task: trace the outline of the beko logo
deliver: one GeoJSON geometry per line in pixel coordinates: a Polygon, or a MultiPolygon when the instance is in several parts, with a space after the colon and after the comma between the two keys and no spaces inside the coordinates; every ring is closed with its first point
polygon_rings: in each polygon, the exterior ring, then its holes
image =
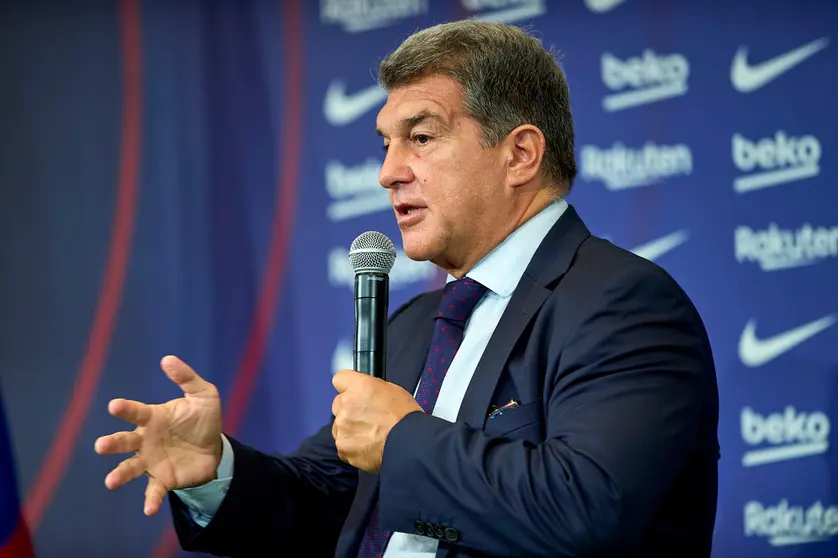
{"type": "Polygon", "coordinates": [[[630,90],[605,96],[602,101],[604,110],[611,112],[648,104],[683,95],[688,91],[689,63],[686,57],[681,54],[660,55],[647,48],[642,55],[622,60],[607,52],[601,55],[601,73],[603,82],[610,90],[619,91],[625,88],[630,90]]]}
{"type": "Polygon", "coordinates": [[[581,151],[581,175],[584,180],[601,180],[609,190],[619,190],[650,185],[671,177],[691,174],[693,169],[693,157],[690,148],[684,144],[664,145],[648,142],[642,148],[630,148],[617,141],[609,148],[601,148],[592,145],[582,146],[581,151]]]}
{"type": "Polygon", "coordinates": [[[325,181],[326,189],[332,201],[327,207],[327,216],[330,221],[337,222],[373,213],[392,209],[387,191],[378,183],[378,176],[382,163],[376,159],[370,158],[363,163],[355,166],[346,166],[339,162],[334,160],[329,161],[325,167],[325,181]]]}
{"type": "Polygon", "coordinates": [[[320,0],[320,19],[322,24],[340,24],[347,33],[357,33],[387,26],[400,20],[426,13],[428,9],[428,0],[320,0]]]}
{"type": "Polygon", "coordinates": [[[782,499],[777,506],[766,506],[757,501],[750,501],[744,507],[744,533],[746,537],[763,537],[768,539],[769,544],[776,547],[803,544],[824,541],[838,534],[838,507],[834,506],[825,507],[819,500],[809,507],[799,506],[790,506],[787,499],[782,499]]]}
{"type": "Polygon", "coordinates": [[[739,170],[746,174],[735,179],[733,185],[735,192],[742,193],[818,176],[820,170],[819,164],[822,154],[821,142],[814,135],[790,136],[783,130],[778,130],[773,138],[769,137],[751,140],[738,133],[732,136],[732,150],[733,162],[739,170]]]}
{"type": "Polygon", "coordinates": [[[753,229],[747,226],[737,226],[734,233],[735,258],[739,263],[756,262],[763,271],[769,272],[810,265],[825,259],[838,256],[838,227],[814,226],[809,223],[805,223],[796,229],[781,229],[776,223],[772,223],[765,229],[753,229]]]}
{"type": "MultiPolygon", "coordinates": [[[[432,280],[436,275],[436,266],[428,261],[410,260],[402,250],[397,250],[397,256],[394,264],[389,274],[389,280],[390,288],[395,290],[413,283],[432,280]]],[[[354,271],[347,256],[349,248],[343,247],[335,247],[328,252],[328,271],[329,281],[332,286],[354,288],[354,271]]]]}
{"type": "Polygon", "coordinates": [[[748,451],[743,455],[742,462],[743,466],[750,467],[801,458],[824,453],[829,449],[830,420],[825,413],[817,411],[807,413],[798,411],[792,406],[787,406],[782,414],[777,412],[764,416],[747,407],[741,410],[741,434],[745,442],[751,446],[763,446],[748,451]]]}

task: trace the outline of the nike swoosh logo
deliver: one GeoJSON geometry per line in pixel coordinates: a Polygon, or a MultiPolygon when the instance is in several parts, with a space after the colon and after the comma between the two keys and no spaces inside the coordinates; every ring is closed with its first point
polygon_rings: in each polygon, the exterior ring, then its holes
{"type": "Polygon", "coordinates": [[[653,261],[675,248],[687,240],[689,233],[685,230],[681,230],[664,236],[639,246],[631,250],[635,254],[648,260],[653,261]]]}
{"type": "Polygon", "coordinates": [[[833,325],[836,321],[836,315],[829,315],[787,331],[759,340],[756,335],[756,321],[752,319],[748,321],[741,335],[738,348],[740,360],[748,367],[758,367],[763,365],[791,350],[805,341],[833,325]]]}
{"type": "Polygon", "coordinates": [[[829,38],[825,37],[813,41],[778,56],[754,65],[749,65],[747,58],[748,52],[747,47],[740,47],[735,54],[731,67],[730,79],[734,88],[741,93],[747,93],[757,90],[790,70],[826,47],[829,43],[829,38]]]}
{"type": "Polygon", "coordinates": [[[345,84],[340,80],[332,80],[326,92],[323,106],[324,118],[331,124],[337,126],[345,125],[354,121],[386,99],[387,95],[385,90],[376,84],[351,94],[346,93],[345,84]]]}
{"type": "Polygon", "coordinates": [[[614,9],[625,2],[627,0],[585,0],[585,4],[588,9],[595,13],[605,13],[614,9]]]}

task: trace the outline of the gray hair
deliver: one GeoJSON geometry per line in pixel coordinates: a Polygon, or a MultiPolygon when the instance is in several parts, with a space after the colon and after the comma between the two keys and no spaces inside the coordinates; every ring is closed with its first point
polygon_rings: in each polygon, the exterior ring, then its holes
{"type": "Polygon", "coordinates": [[[475,119],[482,131],[484,145],[494,146],[520,125],[529,124],[539,128],[544,135],[546,146],[542,169],[547,182],[558,195],[569,193],[577,173],[574,151],[574,129],[566,80],[552,52],[547,51],[539,40],[517,27],[469,19],[441,24],[416,32],[382,60],[379,67],[379,83],[387,92],[431,75],[446,75],[462,86],[465,113],[475,119]]]}

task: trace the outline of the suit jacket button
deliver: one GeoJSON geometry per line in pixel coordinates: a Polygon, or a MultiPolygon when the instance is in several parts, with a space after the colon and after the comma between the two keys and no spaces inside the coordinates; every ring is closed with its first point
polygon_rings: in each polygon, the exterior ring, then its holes
{"type": "Polygon", "coordinates": [[[456,529],[448,527],[444,531],[444,535],[447,540],[451,542],[456,542],[459,538],[459,533],[456,529]]]}
{"type": "Polygon", "coordinates": [[[445,532],[445,528],[441,525],[438,524],[433,526],[434,533],[433,533],[436,537],[441,539],[444,536],[445,532]]]}
{"type": "Polygon", "coordinates": [[[415,532],[416,534],[421,535],[425,535],[426,524],[421,521],[417,520],[414,524],[415,532]]]}

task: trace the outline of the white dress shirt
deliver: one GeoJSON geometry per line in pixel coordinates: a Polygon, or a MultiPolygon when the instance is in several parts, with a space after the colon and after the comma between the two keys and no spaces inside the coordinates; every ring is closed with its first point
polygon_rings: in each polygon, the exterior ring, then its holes
{"type": "MultiPolygon", "coordinates": [[[[513,232],[468,272],[467,276],[485,286],[487,291],[474,309],[465,327],[463,340],[444,379],[432,415],[451,422],[455,422],[462,401],[480,359],[513,293],[537,249],[549,231],[567,208],[567,202],[561,200],[547,207],[513,232]]],[[[199,525],[206,526],[219,507],[227,491],[233,472],[234,455],[228,440],[222,434],[223,448],[222,459],[217,472],[217,479],[200,487],[175,491],[187,505],[193,518],[199,525]]],[[[383,558],[434,558],[439,541],[432,538],[411,534],[395,532],[390,539],[383,558]]],[[[455,280],[450,275],[448,281],[455,280]]]]}

